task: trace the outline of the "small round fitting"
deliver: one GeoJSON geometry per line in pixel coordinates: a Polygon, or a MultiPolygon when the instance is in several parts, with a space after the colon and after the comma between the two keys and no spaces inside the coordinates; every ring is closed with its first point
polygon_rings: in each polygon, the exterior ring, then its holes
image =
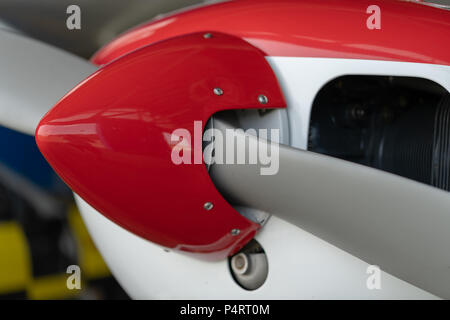
{"type": "Polygon", "coordinates": [[[262,94],[258,96],[258,100],[260,104],[266,104],[268,103],[268,99],[264,94],[263,96],[262,94]]]}
{"type": "Polygon", "coordinates": [[[255,290],[261,287],[266,281],[268,274],[268,259],[262,247],[257,241],[253,239],[243,248],[242,248],[240,252],[229,258],[229,268],[233,278],[239,286],[246,290],[255,290]]]}
{"type": "Polygon", "coordinates": [[[206,202],[203,207],[204,207],[204,209],[208,211],[212,209],[214,206],[211,202],[206,202]]]}
{"type": "Polygon", "coordinates": [[[232,270],[235,274],[242,275],[246,273],[249,269],[249,257],[244,253],[239,253],[231,258],[231,266],[232,270]]]}
{"type": "Polygon", "coordinates": [[[223,95],[223,91],[222,89],[217,87],[216,89],[215,87],[213,91],[215,95],[219,96],[223,95]]]}
{"type": "Polygon", "coordinates": [[[240,229],[232,229],[231,232],[232,235],[235,236],[240,234],[240,229]]]}

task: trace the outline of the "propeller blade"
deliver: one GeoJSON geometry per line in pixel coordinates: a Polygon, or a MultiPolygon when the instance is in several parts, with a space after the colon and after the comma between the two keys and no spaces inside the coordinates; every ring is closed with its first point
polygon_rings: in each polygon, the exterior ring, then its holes
{"type": "MultiPolygon", "coordinates": [[[[273,175],[260,175],[261,164],[214,164],[209,168],[211,177],[217,188],[231,204],[255,208],[277,216],[323,239],[371,264],[378,265],[381,269],[421,288],[444,298],[450,298],[450,194],[442,190],[395,175],[361,165],[279,144],[279,172],[273,175]]],[[[268,141],[247,135],[247,141],[254,139],[257,143],[238,144],[238,153],[257,152],[256,146],[268,147],[268,141]]],[[[223,131],[229,126],[216,119],[213,125],[223,131]]]]}
{"type": "Polygon", "coordinates": [[[97,70],[96,66],[83,59],[33,39],[27,38],[21,35],[3,30],[0,30],[0,125],[28,134],[33,135],[40,120],[49,109],[66,93],[85,78],[97,70]]]}

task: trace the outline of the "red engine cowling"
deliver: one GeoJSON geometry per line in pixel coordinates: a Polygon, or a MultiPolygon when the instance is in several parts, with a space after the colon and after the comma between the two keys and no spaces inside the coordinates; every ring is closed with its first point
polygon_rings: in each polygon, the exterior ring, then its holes
{"type": "Polygon", "coordinates": [[[55,170],[74,191],[107,217],[135,234],[166,247],[200,254],[209,259],[221,259],[236,252],[255,235],[260,226],[240,215],[218,192],[210,179],[203,161],[201,141],[204,125],[213,114],[221,110],[255,108],[282,108],[286,105],[277,80],[262,51],[237,37],[215,32],[201,32],[177,37],[142,48],[124,56],[103,67],[67,94],[41,121],[36,131],[36,140],[40,150],[55,170]],[[171,140],[172,133],[179,128],[188,130],[192,141],[183,141],[183,153],[193,151],[192,164],[174,164],[171,159],[173,149],[178,143],[171,140]],[[257,99],[262,93],[269,99],[263,106],[257,99]],[[203,209],[206,202],[212,202],[212,210],[203,209]],[[215,94],[214,88],[221,88],[222,95],[215,94]],[[194,121],[201,121],[201,127],[194,127],[194,121]]]}

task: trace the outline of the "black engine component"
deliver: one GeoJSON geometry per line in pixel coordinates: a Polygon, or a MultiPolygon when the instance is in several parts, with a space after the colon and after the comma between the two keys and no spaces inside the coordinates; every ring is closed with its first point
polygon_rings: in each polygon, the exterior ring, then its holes
{"type": "Polygon", "coordinates": [[[449,179],[450,173],[450,94],[447,94],[442,100],[438,107],[435,116],[433,143],[432,170],[431,181],[432,185],[445,190],[450,191],[450,183],[449,179]]]}
{"type": "Polygon", "coordinates": [[[417,78],[368,76],[345,76],[332,81],[321,90],[316,98],[311,115],[311,123],[308,149],[314,151],[383,170],[446,190],[450,190],[450,99],[447,91],[432,81],[417,78]]]}

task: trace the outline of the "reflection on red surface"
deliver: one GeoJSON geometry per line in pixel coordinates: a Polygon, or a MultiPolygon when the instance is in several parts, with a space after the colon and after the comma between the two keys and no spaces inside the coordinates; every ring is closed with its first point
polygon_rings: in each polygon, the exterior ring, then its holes
{"type": "Polygon", "coordinates": [[[283,0],[239,0],[215,4],[181,13],[140,26],[121,36],[104,47],[92,58],[93,62],[99,65],[105,64],[122,55],[149,44],[178,35],[205,30],[215,30],[241,37],[271,56],[288,56],[367,59],[417,62],[450,65],[450,11],[431,7],[412,2],[385,0],[374,1],[370,0],[323,0],[319,1],[283,0]],[[366,26],[366,20],[371,15],[366,13],[367,7],[376,3],[381,9],[381,30],[369,30],[366,26]]]}
{"type": "Polygon", "coordinates": [[[214,32],[212,38],[204,38],[202,32],[168,40],[140,49],[105,66],[65,96],[42,120],[36,131],[36,140],[41,151],[56,171],[73,190],[104,215],[135,234],[167,247],[198,253],[210,259],[223,258],[235,252],[254,236],[259,226],[236,212],[222,197],[211,182],[204,163],[175,165],[171,160],[173,144],[168,138],[175,129],[185,128],[193,135],[194,121],[202,121],[203,126],[211,115],[221,110],[252,108],[285,108],[285,102],[276,79],[262,52],[239,38],[214,32]],[[267,95],[269,102],[263,106],[257,100],[259,94],[267,95]],[[209,212],[203,209],[204,202],[212,202],[215,206],[209,212]],[[225,92],[219,97],[212,92],[216,86],[225,92]],[[239,235],[231,235],[231,229],[240,229],[239,235]]]}

